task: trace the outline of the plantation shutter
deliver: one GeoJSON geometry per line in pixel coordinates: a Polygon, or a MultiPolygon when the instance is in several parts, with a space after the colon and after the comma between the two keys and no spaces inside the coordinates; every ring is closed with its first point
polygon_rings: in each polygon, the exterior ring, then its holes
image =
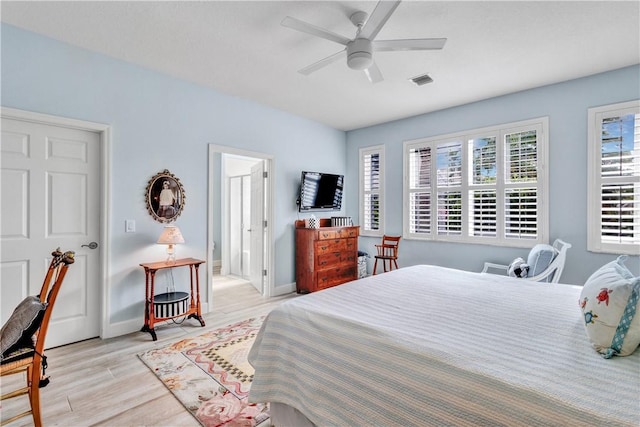
{"type": "Polygon", "coordinates": [[[384,217],[383,213],[384,207],[384,145],[379,145],[360,149],[360,217],[361,235],[368,236],[382,236],[384,232],[384,217]]]}
{"type": "Polygon", "coordinates": [[[430,147],[417,147],[409,149],[409,232],[419,234],[431,234],[431,171],[432,167],[430,147]]]}
{"type": "Polygon", "coordinates": [[[436,149],[437,153],[437,168],[436,172],[437,180],[437,191],[438,195],[437,204],[437,231],[439,235],[460,235],[462,231],[462,144],[459,142],[450,142],[442,144],[438,144],[436,149]]]}
{"type": "Polygon", "coordinates": [[[600,148],[600,235],[602,243],[640,245],[640,114],[631,113],[604,117],[601,123],[600,148]]]}
{"type": "Polygon", "coordinates": [[[469,148],[472,158],[469,198],[471,206],[469,236],[496,237],[497,233],[497,166],[496,137],[485,137],[469,140],[469,148]]]}
{"type": "Polygon", "coordinates": [[[363,226],[365,230],[380,230],[380,224],[380,153],[368,153],[364,155],[363,175],[364,183],[364,211],[363,226]]]}
{"type": "Polygon", "coordinates": [[[504,230],[505,238],[526,239],[538,239],[538,218],[540,190],[538,184],[538,132],[534,130],[525,130],[520,132],[508,133],[504,136],[504,145],[506,165],[504,178],[505,184],[504,197],[505,221],[504,230]]]}

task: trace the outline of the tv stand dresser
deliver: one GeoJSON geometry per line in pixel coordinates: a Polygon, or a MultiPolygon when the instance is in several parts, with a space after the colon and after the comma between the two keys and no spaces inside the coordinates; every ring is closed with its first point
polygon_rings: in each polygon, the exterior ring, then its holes
{"type": "Polygon", "coordinates": [[[330,218],[321,218],[319,228],[305,228],[305,220],[297,220],[295,224],[296,248],[296,284],[298,293],[308,293],[339,285],[358,278],[358,244],[359,226],[351,226],[332,227],[330,218]]]}

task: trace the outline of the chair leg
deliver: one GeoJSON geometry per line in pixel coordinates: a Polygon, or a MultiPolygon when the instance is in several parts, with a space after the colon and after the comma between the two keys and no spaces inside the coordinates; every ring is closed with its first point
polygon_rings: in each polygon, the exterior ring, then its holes
{"type": "Polygon", "coordinates": [[[394,259],[393,262],[395,265],[395,269],[398,269],[399,268],[397,262],[398,261],[394,259]]]}
{"type": "Polygon", "coordinates": [[[35,427],[42,427],[41,413],[40,406],[40,389],[41,367],[41,363],[36,362],[30,369],[28,377],[28,381],[30,381],[29,388],[29,398],[35,427]]]}
{"type": "Polygon", "coordinates": [[[377,266],[378,258],[376,258],[374,264],[373,275],[376,275],[377,266]]]}

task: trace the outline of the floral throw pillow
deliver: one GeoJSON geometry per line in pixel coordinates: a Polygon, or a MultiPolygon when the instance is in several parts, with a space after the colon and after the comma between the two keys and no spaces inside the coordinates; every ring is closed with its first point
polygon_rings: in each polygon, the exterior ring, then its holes
{"type": "Polygon", "coordinates": [[[607,359],[615,355],[624,356],[632,354],[640,344],[640,277],[635,277],[624,265],[625,256],[621,256],[616,260],[604,265],[590,276],[587,280],[582,290],[579,302],[585,324],[587,334],[594,348],[607,359]]]}

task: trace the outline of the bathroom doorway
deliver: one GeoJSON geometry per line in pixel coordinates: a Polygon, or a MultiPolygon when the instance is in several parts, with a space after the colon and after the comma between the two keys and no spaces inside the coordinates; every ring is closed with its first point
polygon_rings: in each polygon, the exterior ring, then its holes
{"type": "Polygon", "coordinates": [[[222,283],[221,278],[229,278],[247,281],[262,295],[267,296],[271,294],[271,276],[269,267],[272,263],[271,256],[271,234],[268,226],[271,209],[269,196],[271,189],[270,179],[271,157],[262,154],[248,152],[227,147],[211,145],[210,150],[209,193],[209,241],[211,262],[212,288],[215,289],[216,282],[222,283]]]}

